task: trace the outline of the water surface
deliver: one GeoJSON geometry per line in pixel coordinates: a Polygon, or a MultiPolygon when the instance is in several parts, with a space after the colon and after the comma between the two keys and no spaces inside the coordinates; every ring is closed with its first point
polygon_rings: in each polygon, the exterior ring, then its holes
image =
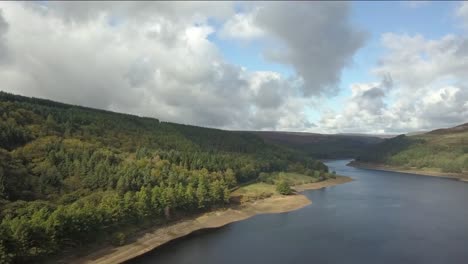
{"type": "Polygon", "coordinates": [[[352,177],[355,181],[345,184],[318,190],[304,192],[314,203],[297,211],[279,214],[261,215],[217,229],[171,243],[130,262],[132,263],[210,264],[227,263],[276,263],[280,264],[289,263],[407,263],[416,264],[445,263],[468,264],[468,183],[449,179],[347,167],[345,160],[327,162],[328,166],[339,174],[352,177]]]}

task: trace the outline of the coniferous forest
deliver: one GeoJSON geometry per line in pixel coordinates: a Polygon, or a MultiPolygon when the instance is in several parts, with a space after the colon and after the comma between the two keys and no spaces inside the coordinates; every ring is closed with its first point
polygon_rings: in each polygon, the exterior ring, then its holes
{"type": "Polygon", "coordinates": [[[229,201],[230,190],[240,184],[256,179],[261,172],[293,171],[313,176],[315,171],[328,171],[325,165],[293,150],[265,143],[259,136],[246,132],[235,132],[162,122],[156,119],[112,112],[65,104],[41,99],[31,98],[0,92],[0,263],[21,262],[36,262],[66,249],[79,247],[103,237],[123,243],[123,234],[119,232],[127,227],[161,223],[180,213],[191,214],[225,206],[229,201]]]}

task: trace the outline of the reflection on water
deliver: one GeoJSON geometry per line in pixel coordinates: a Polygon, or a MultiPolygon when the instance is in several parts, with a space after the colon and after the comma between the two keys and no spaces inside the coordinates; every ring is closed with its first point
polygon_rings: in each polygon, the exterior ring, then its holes
{"type": "Polygon", "coordinates": [[[311,191],[305,193],[314,203],[300,210],[281,214],[261,215],[239,222],[231,224],[221,229],[203,233],[169,244],[131,262],[133,263],[258,263],[412,263],[468,263],[468,184],[449,179],[438,178],[354,168],[345,166],[347,161],[327,161],[328,166],[339,174],[355,178],[353,182],[324,189],[311,191]]]}

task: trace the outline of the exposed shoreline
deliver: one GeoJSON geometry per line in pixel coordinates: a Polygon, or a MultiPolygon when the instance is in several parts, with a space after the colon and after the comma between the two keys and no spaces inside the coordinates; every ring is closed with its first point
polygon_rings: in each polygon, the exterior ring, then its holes
{"type": "MultiPolygon", "coordinates": [[[[149,230],[134,242],[120,247],[107,247],[97,251],[83,258],[74,260],[68,263],[93,263],[100,264],[121,263],[142,255],[157,248],[162,245],[173,240],[186,236],[196,231],[205,229],[218,228],[234,222],[241,221],[256,215],[288,212],[300,209],[312,203],[306,196],[299,194],[285,196],[277,195],[264,199],[244,204],[206,213],[190,218],[173,223],[163,227],[159,227],[149,230]]],[[[329,179],[321,182],[305,184],[293,187],[298,192],[324,188],[352,181],[351,178],[344,176],[338,176],[334,179],[329,179]]]]}
{"type": "Polygon", "coordinates": [[[407,169],[399,167],[380,164],[368,163],[360,162],[356,161],[352,161],[346,165],[359,168],[378,170],[384,171],[388,171],[405,173],[417,175],[428,176],[457,179],[464,182],[468,182],[468,175],[461,173],[447,173],[435,171],[427,170],[411,169],[407,169]]]}

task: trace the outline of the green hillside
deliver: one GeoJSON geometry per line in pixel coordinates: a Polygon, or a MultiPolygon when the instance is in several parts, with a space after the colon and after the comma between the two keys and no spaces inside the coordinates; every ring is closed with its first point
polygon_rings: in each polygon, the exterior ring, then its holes
{"type": "Polygon", "coordinates": [[[104,238],[118,244],[125,240],[123,230],[133,227],[149,226],[166,221],[182,214],[189,214],[225,205],[229,200],[229,190],[239,184],[257,178],[261,172],[296,172],[314,176],[316,171],[327,171],[327,166],[297,152],[266,143],[259,136],[245,132],[234,132],[161,122],[156,119],[123,114],[14,95],[0,92],[0,263],[17,262],[36,262],[69,248],[79,247],[104,238]]]}
{"type": "Polygon", "coordinates": [[[401,135],[397,137],[389,139],[373,147],[368,151],[357,158],[357,161],[366,162],[377,163],[394,166],[399,166],[407,168],[425,169],[443,172],[460,173],[464,173],[468,172],[468,123],[452,128],[435,130],[428,133],[411,136],[401,135]]]}
{"type": "Polygon", "coordinates": [[[383,139],[372,135],[358,135],[336,134],[299,133],[293,132],[260,131],[259,131],[253,132],[261,137],[267,142],[299,151],[314,158],[325,159],[352,158],[359,156],[374,145],[383,141],[383,139]]]}

